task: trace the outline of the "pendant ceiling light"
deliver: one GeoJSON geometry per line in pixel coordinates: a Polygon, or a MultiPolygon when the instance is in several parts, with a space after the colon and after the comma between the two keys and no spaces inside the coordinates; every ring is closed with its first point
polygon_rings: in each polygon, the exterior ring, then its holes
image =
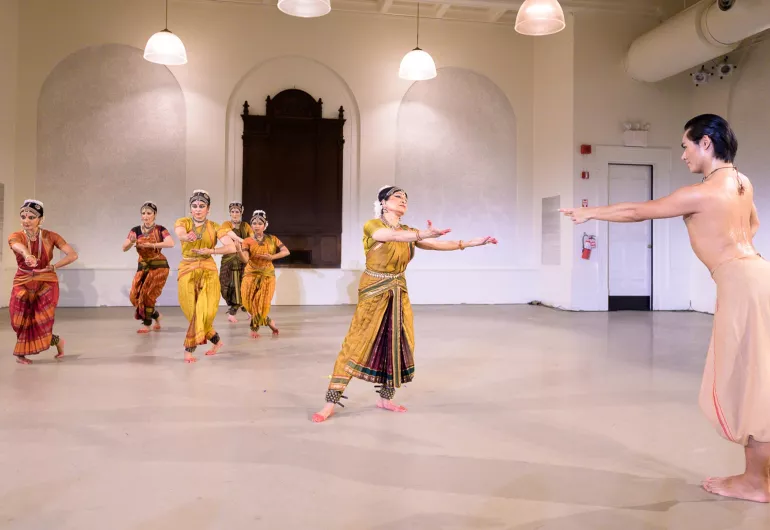
{"type": "Polygon", "coordinates": [[[532,36],[543,36],[553,34],[563,30],[566,26],[564,14],[558,0],[525,0],[518,11],[515,23],[515,30],[522,34],[532,36]]]}
{"type": "Polygon", "coordinates": [[[185,48],[180,38],[168,30],[168,0],[165,1],[166,10],[166,24],[163,30],[151,36],[146,45],[144,53],[144,57],[147,61],[168,66],[177,65],[182,65],[187,63],[187,56],[185,48]]]}
{"type": "Polygon", "coordinates": [[[417,40],[416,47],[405,55],[400,64],[399,77],[403,79],[415,81],[426,80],[435,78],[437,74],[435,63],[430,54],[419,48],[419,23],[420,17],[419,13],[420,5],[418,2],[417,7],[417,40]]]}
{"type": "Polygon", "coordinates": [[[288,15],[305,18],[319,17],[328,14],[331,10],[330,0],[279,0],[277,6],[279,10],[288,15]]]}

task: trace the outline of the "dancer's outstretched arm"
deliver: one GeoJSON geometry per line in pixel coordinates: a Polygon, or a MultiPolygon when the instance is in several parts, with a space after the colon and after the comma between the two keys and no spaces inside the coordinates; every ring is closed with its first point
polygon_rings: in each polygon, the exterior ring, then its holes
{"type": "Polygon", "coordinates": [[[696,213],[702,203],[703,196],[697,185],[682,187],[666,197],[649,201],[632,203],[628,202],[599,207],[581,208],[563,208],[558,211],[571,218],[575,224],[580,224],[590,220],[598,220],[614,222],[638,222],[646,220],[676,217],[696,213]]]}
{"type": "Polygon", "coordinates": [[[373,239],[379,242],[415,242],[427,239],[438,238],[452,231],[449,229],[440,229],[434,228],[430,220],[427,223],[427,229],[423,230],[396,230],[389,228],[382,228],[375,231],[372,235],[373,239]]]}
{"type": "Polygon", "coordinates": [[[447,251],[463,250],[466,248],[481,246],[492,244],[496,244],[499,242],[494,237],[488,236],[487,237],[477,238],[466,241],[421,241],[416,244],[417,247],[424,250],[447,251]]]}

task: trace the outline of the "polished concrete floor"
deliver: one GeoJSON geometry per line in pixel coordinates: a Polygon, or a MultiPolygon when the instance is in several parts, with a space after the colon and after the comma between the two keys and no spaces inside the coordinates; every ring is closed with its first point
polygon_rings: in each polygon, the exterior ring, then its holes
{"type": "Polygon", "coordinates": [[[697,395],[712,317],[693,313],[570,313],[532,306],[415,307],[417,379],[396,395],[411,411],[402,415],[375,409],[372,385],[353,380],[345,407],[326,424],[312,424],[309,416],[322,405],[332,363],[348,326],[353,307],[274,308],[274,316],[284,331],[279,339],[249,340],[246,322],[228,325],[222,312],[216,322],[226,344],[221,355],[185,366],[181,347],[186,324],[178,309],[167,308],[164,331],[138,337],[130,309],[60,309],[55,330],[67,340],[67,358],[56,363],[49,351],[36,357],[34,366],[19,366],[10,355],[14,340],[5,311],[0,319],[0,340],[8,354],[0,363],[0,528],[45,530],[430,529],[583,529],[587,530],[686,529],[770,529],[770,506],[712,497],[697,486],[703,476],[741,472],[742,449],[723,441],[699,414],[697,395]]]}

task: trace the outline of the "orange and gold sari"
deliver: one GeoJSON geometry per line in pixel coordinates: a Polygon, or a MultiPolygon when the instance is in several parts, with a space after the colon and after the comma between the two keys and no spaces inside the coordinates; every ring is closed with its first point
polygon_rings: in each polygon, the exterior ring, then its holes
{"type": "MultiPolygon", "coordinates": [[[[372,233],[387,226],[379,219],[372,219],[365,224],[363,241],[366,255],[366,270],[360,280],[358,302],[351,325],[335,363],[329,390],[343,391],[352,377],[380,384],[387,388],[397,388],[414,378],[414,339],[413,316],[404,273],[414,254],[415,242],[378,242],[373,239],[372,233]]],[[[400,225],[402,230],[414,230],[404,225],[400,225]]]]}
{"type": "Polygon", "coordinates": [[[260,326],[264,326],[270,323],[269,313],[276,283],[274,266],[272,261],[258,257],[262,255],[276,255],[284,245],[277,237],[265,234],[263,241],[258,241],[252,237],[245,239],[242,246],[243,250],[248,252],[250,257],[245,269],[242,287],[242,298],[244,306],[252,317],[250,326],[252,331],[257,331],[260,326]]]}
{"type": "MultiPolygon", "coordinates": [[[[58,337],[52,334],[56,309],[59,297],[59,287],[57,274],[51,271],[35,272],[28,267],[20,254],[15,253],[18,269],[15,276],[9,306],[12,327],[18,337],[13,355],[22,356],[37,354],[58,343],[58,337]]],[[[13,233],[9,238],[9,245],[20,244],[27,246],[30,253],[38,258],[37,269],[43,269],[49,266],[53,259],[54,248],[61,248],[67,243],[56,232],[40,229],[37,240],[29,241],[23,231],[13,233]]]]}

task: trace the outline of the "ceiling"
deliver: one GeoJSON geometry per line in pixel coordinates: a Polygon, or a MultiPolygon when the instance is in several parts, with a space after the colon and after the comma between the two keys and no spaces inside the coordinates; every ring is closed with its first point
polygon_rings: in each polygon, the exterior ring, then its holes
{"type": "MultiPolygon", "coordinates": [[[[514,25],[516,12],[524,0],[442,0],[438,2],[420,2],[420,16],[427,18],[470,21],[514,25]]],[[[680,9],[688,3],[692,4],[694,0],[637,0],[559,0],[565,11],[577,12],[584,11],[619,13],[653,17],[661,19],[680,9]]],[[[332,10],[403,16],[416,16],[418,0],[332,0],[332,10]]],[[[188,2],[247,4],[259,6],[269,6],[277,4],[277,0],[182,0],[188,2]]]]}

